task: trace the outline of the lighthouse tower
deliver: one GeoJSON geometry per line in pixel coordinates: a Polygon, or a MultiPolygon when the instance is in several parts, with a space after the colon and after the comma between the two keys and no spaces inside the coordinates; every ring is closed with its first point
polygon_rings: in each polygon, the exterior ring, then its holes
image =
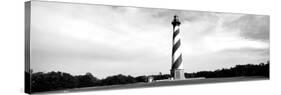
{"type": "Polygon", "coordinates": [[[173,79],[177,80],[181,79],[185,79],[183,66],[182,61],[182,55],[180,46],[181,44],[180,37],[181,39],[180,30],[179,28],[180,24],[181,24],[177,15],[175,15],[173,20],[171,24],[173,25],[173,40],[172,44],[173,42],[172,51],[172,60],[171,75],[173,79]]]}

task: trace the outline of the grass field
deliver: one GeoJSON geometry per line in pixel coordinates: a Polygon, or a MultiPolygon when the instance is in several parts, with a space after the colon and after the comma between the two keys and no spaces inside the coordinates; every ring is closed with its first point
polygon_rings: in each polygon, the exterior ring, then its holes
{"type": "Polygon", "coordinates": [[[54,91],[50,91],[41,93],[37,93],[39,94],[61,93],[75,92],[86,91],[93,91],[104,90],[121,89],[138,88],[154,87],[165,86],[185,85],[192,84],[198,84],[213,83],[230,82],[246,81],[259,80],[269,80],[269,78],[256,76],[257,77],[238,77],[220,78],[214,78],[196,79],[188,79],[184,80],[166,81],[160,81],[149,83],[141,83],[127,84],[121,85],[103,86],[95,87],[77,88],[64,90],[54,91]]]}

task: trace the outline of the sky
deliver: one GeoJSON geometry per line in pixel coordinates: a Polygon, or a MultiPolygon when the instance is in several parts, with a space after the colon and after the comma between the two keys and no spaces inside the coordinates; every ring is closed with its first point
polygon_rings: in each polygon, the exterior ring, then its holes
{"type": "Polygon", "coordinates": [[[174,15],[178,15],[181,22],[180,28],[180,32],[182,36],[181,43],[184,71],[188,73],[209,70],[213,70],[232,67],[238,64],[258,64],[269,60],[269,16],[263,15],[212,12],[181,10],[147,8],[96,5],[52,2],[36,1],[32,1],[31,6],[31,69],[35,72],[44,72],[57,71],[66,72],[75,75],[83,75],[88,72],[99,78],[104,78],[108,76],[119,74],[135,76],[157,74],[161,73],[168,74],[171,68],[172,38],[173,31],[171,22],[174,15]]]}

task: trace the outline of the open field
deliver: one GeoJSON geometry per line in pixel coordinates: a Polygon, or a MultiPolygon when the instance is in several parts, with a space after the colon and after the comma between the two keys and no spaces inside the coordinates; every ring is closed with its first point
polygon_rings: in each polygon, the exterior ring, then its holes
{"type": "Polygon", "coordinates": [[[213,83],[230,82],[246,81],[259,80],[269,80],[269,78],[264,77],[260,77],[256,76],[258,77],[238,77],[220,78],[210,78],[202,79],[204,78],[196,79],[188,79],[184,80],[168,81],[160,81],[149,83],[139,83],[129,84],[119,85],[105,86],[93,87],[77,88],[65,90],[51,91],[40,93],[37,94],[42,94],[59,93],[77,92],[82,91],[95,91],[104,90],[121,89],[138,88],[154,87],[165,86],[185,85],[192,84],[196,84],[213,83]]]}

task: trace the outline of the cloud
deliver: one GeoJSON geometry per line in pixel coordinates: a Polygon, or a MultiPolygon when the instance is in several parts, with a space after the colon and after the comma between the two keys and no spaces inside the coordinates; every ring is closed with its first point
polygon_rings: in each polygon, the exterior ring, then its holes
{"type": "Polygon", "coordinates": [[[228,22],[224,24],[225,26],[226,27],[234,29],[239,29],[241,32],[241,36],[245,37],[246,39],[257,40],[265,41],[269,41],[269,16],[265,16],[249,15],[245,15],[234,21],[228,22]]]}

